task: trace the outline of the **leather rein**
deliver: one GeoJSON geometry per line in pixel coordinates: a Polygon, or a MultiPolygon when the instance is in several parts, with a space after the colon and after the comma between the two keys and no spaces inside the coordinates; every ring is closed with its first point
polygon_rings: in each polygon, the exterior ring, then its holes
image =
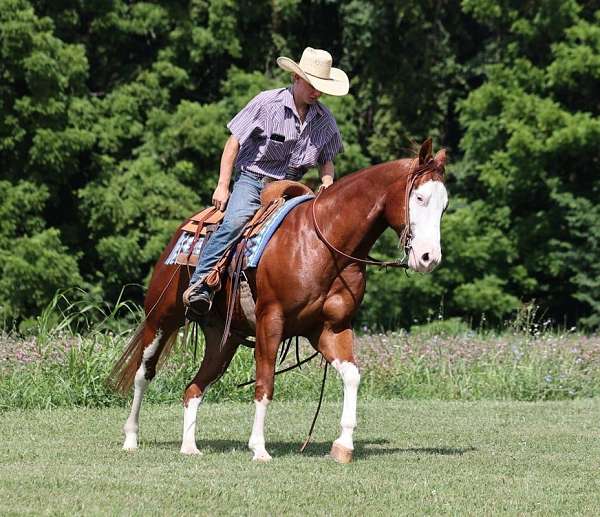
{"type": "Polygon", "coordinates": [[[418,158],[414,158],[412,162],[408,175],[404,199],[405,203],[405,225],[400,237],[400,245],[405,249],[405,257],[391,261],[380,261],[369,257],[365,259],[349,255],[335,247],[325,236],[319,226],[316,219],[315,208],[316,203],[319,197],[325,189],[320,189],[317,194],[313,202],[312,209],[312,217],[314,226],[317,234],[330,250],[354,262],[369,265],[373,265],[384,268],[391,267],[408,268],[407,259],[410,252],[410,247],[412,236],[410,229],[410,221],[409,200],[415,184],[416,180],[431,170],[430,166],[431,160],[417,169],[418,158]]]}

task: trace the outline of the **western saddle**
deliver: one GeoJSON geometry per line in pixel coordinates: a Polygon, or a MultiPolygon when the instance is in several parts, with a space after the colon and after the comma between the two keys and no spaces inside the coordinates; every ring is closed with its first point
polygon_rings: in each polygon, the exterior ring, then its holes
{"type": "MultiPolygon", "coordinates": [[[[274,213],[289,199],[308,194],[314,194],[310,188],[298,182],[287,180],[279,180],[267,184],[261,194],[261,206],[254,216],[246,225],[240,240],[244,242],[258,234],[262,228],[274,213]]],[[[213,207],[209,207],[195,214],[183,224],[182,231],[195,235],[188,252],[180,253],[176,259],[176,263],[187,266],[196,267],[204,247],[221,222],[225,213],[213,207]],[[198,255],[192,253],[199,238],[205,238],[198,255]]],[[[224,255],[205,279],[206,284],[215,289],[220,289],[222,275],[229,262],[230,252],[238,244],[233,242],[224,255]]]]}

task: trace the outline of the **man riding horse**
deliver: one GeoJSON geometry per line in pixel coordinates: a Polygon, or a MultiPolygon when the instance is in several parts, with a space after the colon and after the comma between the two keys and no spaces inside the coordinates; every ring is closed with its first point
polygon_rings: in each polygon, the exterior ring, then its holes
{"type": "Polygon", "coordinates": [[[222,212],[228,207],[221,225],[208,242],[183,297],[185,305],[198,315],[206,314],[210,309],[215,290],[204,281],[229,247],[240,235],[244,227],[260,206],[260,193],[267,183],[284,179],[299,180],[309,168],[318,165],[323,189],[334,182],[334,158],[342,149],[341,136],[333,114],[318,100],[322,93],[339,96],[347,95],[349,87],[348,77],[342,70],[332,67],[332,57],[327,51],[306,47],[298,64],[287,57],[278,57],[277,62],[282,69],[293,73],[293,84],[289,87],[261,92],[227,124],[231,134],[226,143],[221,160],[219,182],[212,199],[213,205],[222,212]],[[236,179],[231,196],[228,190],[235,163],[236,179]]]}
{"type": "MultiPolygon", "coordinates": [[[[416,156],[375,165],[345,176],[329,187],[333,180],[333,158],[341,150],[341,140],[333,115],[316,101],[322,92],[343,96],[349,90],[346,74],[331,67],[331,57],[327,52],[306,48],[299,65],[284,57],[278,60],[279,65],[295,74],[292,88],[262,92],[229,124],[232,134],[224,150],[219,186],[213,195],[216,208],[225,209],[234,161],[238,174],[223,225],[208,242],[190,288],[189,268],[169,260],[185,232],[186,221],[178,228],[155,265],[144,302],[145,316],[110,374],[111,383],[123,393],[135,387],[131,410],[123,428],[125,435],[123,449],[134,450],[138,447],[139,415],[144,393],[155,376],[159,359],[167,357],[185,319],[184,298],[205,312],[201,326],[205,340],[204,355],[197,373],[184,390],[181,453],[199,454],[195,436],[198,410],[209,387],[224,374],[240,345],[253,346],[256,366],[255,416],[248,444],[256,461],[269,461],[264,432],[267,407],[273,399],[276,358],[283,340],[302,335],[342,377],[344,394],[340,436],[332,443],[331,456],[344,464],[352,459],[360,374],[354,354],[354,336],[352,321],[366,292],[366,264],[389,265],[369,258],[370,250],[386,228],[393,228],[406,252],[408,269],[423,273],[431,272],[441,261],[440,224],[449,199],[444,185],[446,156],[444,149],[433,155],[431,138],[424,142],[416,156]],[[268,181],[299,176],[318,163],[326,190],[290,211],[270,240],[256,268],[251,268],[247,279],[253,284],[255,301],[253,325],[245,314],[228,315],[228,289],[216,294],[214,310],[209,311],[213,294],[204,284],[218,277],[217,261],[258,206],[260,192],[268,181]],[[255,335],[254,343],[245,339],[255,335]],[[229,321],[231,332],[225,330],[229,321]]],[[[225,281],[232,287],[231,275],[225,281]]]]}

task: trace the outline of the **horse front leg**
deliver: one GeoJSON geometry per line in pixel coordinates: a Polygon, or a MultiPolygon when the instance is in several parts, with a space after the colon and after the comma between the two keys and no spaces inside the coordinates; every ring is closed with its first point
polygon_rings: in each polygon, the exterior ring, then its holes
{"type": "Polygon", "coordinates": [[[333,459],[341,463],[349,463],[352,459],[354,447],[353,442],[353,434],[357,421],[356,415],[358,390],[360,382],[360,374],[355,362],[353,354],[353,332],[350,327],[337,332],[330,329],[324,329],[319,339],[319,350],[338,372],[342,378],[344,389],[343,409],[341,420],[341,434],[333,443],[330,453],[333,459]]]}
{"type": "Polygon", "coordinates": [[[254,452],[253,460],[264,462],[272,460],[265,447],[264,426],[268,405],[273,398],[274,386],[274,377],[277,352],[283,334],[283,318],[278,314],[272,312],[263,315],[257,319],[257,328],[255,353],[256,371],[255,402],[255,416],[251,435],[247,446],[254,452]]]}

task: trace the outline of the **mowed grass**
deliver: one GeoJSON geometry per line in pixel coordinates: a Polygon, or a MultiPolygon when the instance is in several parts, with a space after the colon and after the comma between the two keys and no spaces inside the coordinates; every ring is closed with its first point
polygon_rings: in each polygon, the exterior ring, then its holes
{"type": "Polygon", "coordinates": [[[275,459],[267,464],[253,463],[246,445],[253,416],[253,403],[208,404],[200,408],[198,438],[202,456],[184,457],[179,452],[182,411],[180,405],[142,407],[140,448],[135,454],[121,451],[121,428],[128,412],[123,408],[93,409],[14,410],[0,414],[0,515],[20,514],[281,515],[520,514],[557,514],[596,515],[600,513],[600,399],[553,402],[461,401],[359,401],[359,426],[355,434],[355,461],[349,465],[338,465],[325,456],[337,434],[341,405],[337,402],[324,403],[313,443],[304,454],[298,453],[314,411],[314,403],[275,401],[269,408],[266,431],[267,447],[275,459]]]}

